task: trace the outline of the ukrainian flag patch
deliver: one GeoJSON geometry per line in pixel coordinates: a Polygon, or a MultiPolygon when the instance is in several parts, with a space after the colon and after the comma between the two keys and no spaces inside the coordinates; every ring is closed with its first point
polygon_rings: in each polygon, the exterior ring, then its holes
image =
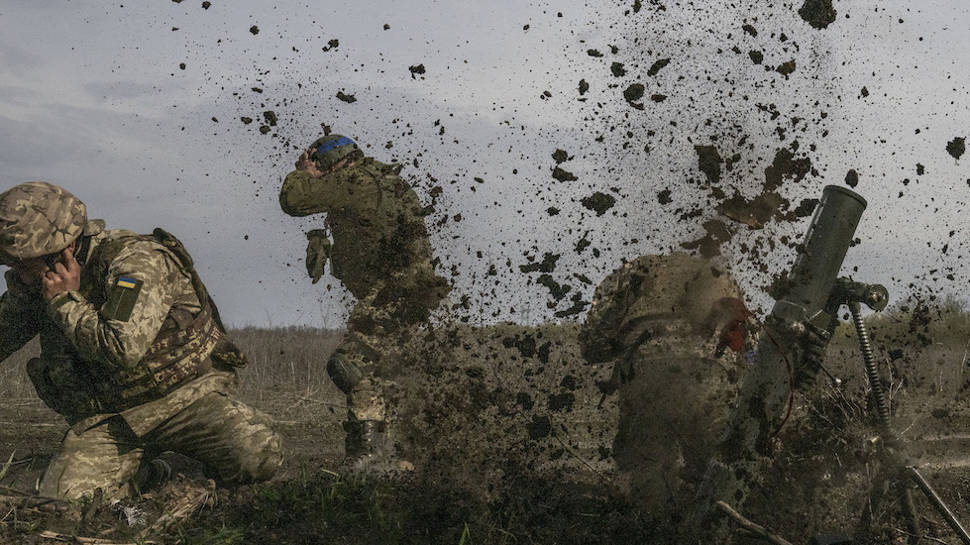
{"type": "Polygon", "coordinates": [[[124,321],[129,320],[139,296],[143,283],[141,280],[129,277],[122,277],[116,279],[115,283],[109,289],[106,297],[106,301],[102,307],[101,312],[102,316],[106,319],[124,321]]]}

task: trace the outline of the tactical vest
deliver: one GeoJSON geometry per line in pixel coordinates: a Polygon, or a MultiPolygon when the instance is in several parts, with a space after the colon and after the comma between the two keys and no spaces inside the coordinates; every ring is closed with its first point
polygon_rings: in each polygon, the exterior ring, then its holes
{"type": "MultiPolygon", "coordinates": [[[[143,359],[133,366],[107,371],[102,365],[90,365],[80,362],[73,364],[74,371],[82,383],[87,383],[90,396],[78,396],[78,392],[65,392],[73,401],[66,407],[63,399],[44,399],[47,404],[72,421],[96,414],[120,412],[132,407],[158,399],[210,369],[213,362],[230,367],[239,367],[247,364],[244,355],[228,338],[216,307],[199,277],[190,256],[178,239],[161,229],[155,229],[151,235],[125,234],[104,239],[93,251],[82,274],[82,295],[98,309],[105,302],[107,288],[106,283],[108,267],[123,249],[134,242],[147,241],[160,244],[175,257],[181,268],[190,278],[202,308],[196,315],[173,306],[143,359]]],[[[49,385],[60,391],[58,385],[49,385]]]]}

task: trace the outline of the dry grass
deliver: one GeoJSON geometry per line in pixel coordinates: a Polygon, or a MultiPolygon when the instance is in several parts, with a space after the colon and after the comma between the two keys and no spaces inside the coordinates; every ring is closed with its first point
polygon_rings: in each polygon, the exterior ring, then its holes
{"type": "Polygon", "coordinates": [[[343,398],[330,379],[326,371],[327,360],[340,341],[343,331],[294,327],[267,329],[249,327],[231,332],[232,337],[251,360],[248,366],[240,370],[240,385],[239,396],[244,401],[269,412],[278,420],[294,417],[295,412],[309,405],[314,406],[340,404],[343,398]]]}
{"type": "MultiPolygon", "coordinates": [[[[326,372],[326,360],[342,338],[342,331],[294,327],[270,329],[248,327],[232,331],[231,336],[249,357],[250,365],[240,370],[240,397],[261,407],[274,407],[302,399],[317,400],[334,400],[335,390],[326,372]]],[[[35,339],[0,365],[0,397],[10,403],[36,401],[36,394],[26,372],[26,362],[40,353],[39,340],[35,339]]]]}
{"type": "MultiPolygon", "coordinates": [[[[606,493],[609,488],[574,482],[583,460],[606,464],[595,455],[597,445],[609,445],[616,415],[596,405],[599,399],[593,383],[609,375],[609,368],[591,369],[579,359],[573,326],[527,328],[510,324],[479,328],[465,327],[454,336],[441,329],[426,352],[412,354],[414,375],[435,377],[433,384],[413,387],[425,394],[408,399],[414,420],[438,435],[446,424],[457,423],[459,432],[444,435],[444,447],[463,453],[463,461],[475,462],[473,439],[481,434],[503,458],[538,454],[539,464],[505,467],[484,501],[436,473],[434,482],[395,483],[339,481],[303,462],[285,479],[257,489],[256,497],[237,504],[226,504],[184,527],[186,543],[239,543],[262,539],[298,543],[297,535],[326,535],[343,542],[411,542],[407,536],[419,536],[426,542],[536,542],[615,542],[625,528],[647,543],[651,530],[648,515],[606,493]],[[572,411],[553,410],[552,403],[567,393],[563,386],[567,375],[579,383],[572,411]],[[525,432],[546,416],[553,434],[533,441],[525,432]],[[479,434],[483,418],[505,423],[498,433],[479,434]],[[571,518],[581,519],[596,514],[584,528],[565,527],[571,518]],[[557,478],[545,480],[538,468],[560,468],[557,478]],[[535,354],[547,341],[550,345],[543,359],[535,354]],[[526,411],[520,400],[536,405],[526,411]],[[534,346],[521,343],[534,338],[534,346]]],[[[830,346],[825,366],[847,382],[837,389],[820,377],[815,388],[799,398],[783,438],[785,445],[767,490],[791,490],[793,503],[773,494],[749,506],[759,517],[792,538],[818,528],[840,528],[852,523],[861,509],[861,496],[871,485],[866,470],[877,462],[869,440],[873,434],[862,360],[854,333],[843,325],[830,346]]],[[[233,337],[250,358],[250,365],[241,371],[240,397],[280,421],[290,443],[318,461],[337,455],[343,399],[326,375],[326,361],[343,332],[300,328],[234,330],[233,337]]],[[[933,422],[932,409],[956,404],[967,376],[964,372],[970,317],[960,308],[912,308],[869,317],[881,375],[892,393],[897,428],[908,438],[918,438],[917,430],[933,422]]],[[[8,408],[18,404],[40,405],[23,369],[27,359],[38,351],[36,340],[0,367],[0,393],[8,408]]],[[[56,448],[56,440],[27,425],[22,438],[56,448]]],[[[967,492],[938,478],[944,494],[967,492]]],[[[10,436],[0,443],[13,446],[21,438],[10,436]]],[[[606,470],[600,477],[608,481],[614,476],[606,470]]]]}

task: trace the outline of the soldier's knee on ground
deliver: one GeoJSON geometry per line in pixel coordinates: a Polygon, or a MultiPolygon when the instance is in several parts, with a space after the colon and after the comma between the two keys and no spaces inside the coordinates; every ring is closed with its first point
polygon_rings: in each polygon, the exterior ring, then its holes
{"type": "Polygon", "coordinates": [[[273,429],[270,417],[263,413],[237,402],[237,414],[230,426],[229,446],[233,451],[232,455],[217,464],[211,464],[208,470],[216,475],[223,484],[242,484],[267,480],[273,477],[283,463],[282,437],[273,429]]]}
{"type": "Polygon", "coordinates": [[[81,434],[68,430],[62,443],[62,451],[52,459],[39,483],[38,492],[41,496],[69,500],[73,500],[92,495],[100,488],[107,499],[120,499],[129,495],[129,481],[137,473],[143,453],[142,449],[134,446],[130,432],[119,417],[81,434]]]}
{"type": "Polygon", "coordinates": [[[267,427],[262,433],[258,434],[257,441],[242,453],[239,460],[239,468],[235,482],[243,483],[264,481],[273,477],[282,465],[283,459],[282,441],[279,434],[267,427]]]}

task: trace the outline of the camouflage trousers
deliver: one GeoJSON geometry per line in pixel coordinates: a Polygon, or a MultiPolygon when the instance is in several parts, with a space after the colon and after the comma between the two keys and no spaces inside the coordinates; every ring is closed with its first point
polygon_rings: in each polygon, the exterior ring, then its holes
{"type": "Polygon", "coordinates": [[[393,274],[389,277],[377,281],[365,292],[354,292],[358,299],[348,318],[347,332],[328,362],[327,371],[336,384],[347,396],[349,422],[364,420],[388,421],[387,397],[388,389],[393,387],[393,375],[402,371],[404,356],[413,335],[427,322],[430,314],[447,295],[450,289],[444,279],[436,276],[429,262],[393,274]]]}
{"type": "Polygon", "coordinates": [[[655,514],[670,514],[692,500],[695,488],[701,481],[720,434],[725,426],[738,389],[738,379],[746,370],[743,361],[732,352],[714,358],[715,343],[698,341],[689,336],[680,338],[657,338],[647,341],[636,351],[628,354],[616,362],[619,379],[617,433],[613,445],[613,455],[620,473],[619,481],[646,510],[655,514]]]}
{"type": "Polygon", "coordinates": [[[399,361],[392,339],[375,337],[350,330],[343,338],[328,361],[328,371],[332,379],[347,396],[348,421],[361,421],[365,420],[382,421],[388,420],[387,392],[393,385],[390,367],[399,361]]]}
{"type": "Polygon", "coordinates": [[[389,393],[395,386],[395,376],[408,371],[406,360],[415,335],[420,335],[421,323],[404,323],[394,320],[390,315],[394,309],[393,305],[374,306],[362,302],[355,306],[348,321],[348,330],[327,363],[328,373],[338,387],[347,395],[348,421],[389,421],[393,409],[388,406],[389,393]]]}
{"type": "Polygon", "coordinates": [[[214,392],[205,395],[141,437],[137,437],[121,416],[114,416],[80,433],[69,429],[62,443],[63,450],[50,463],[40,483],[39,494],[46,497],[73,499],[92,494],[97,488],[101,488],[105,498],[118,499],[133,493],[132,479],[141,467],[163,452],[172,451],[202,462],[208,475],[222,484],[240,484],[269,479],[283,463],[281,437],[273,430],[268,416],[222,393],[214,392]]]}

